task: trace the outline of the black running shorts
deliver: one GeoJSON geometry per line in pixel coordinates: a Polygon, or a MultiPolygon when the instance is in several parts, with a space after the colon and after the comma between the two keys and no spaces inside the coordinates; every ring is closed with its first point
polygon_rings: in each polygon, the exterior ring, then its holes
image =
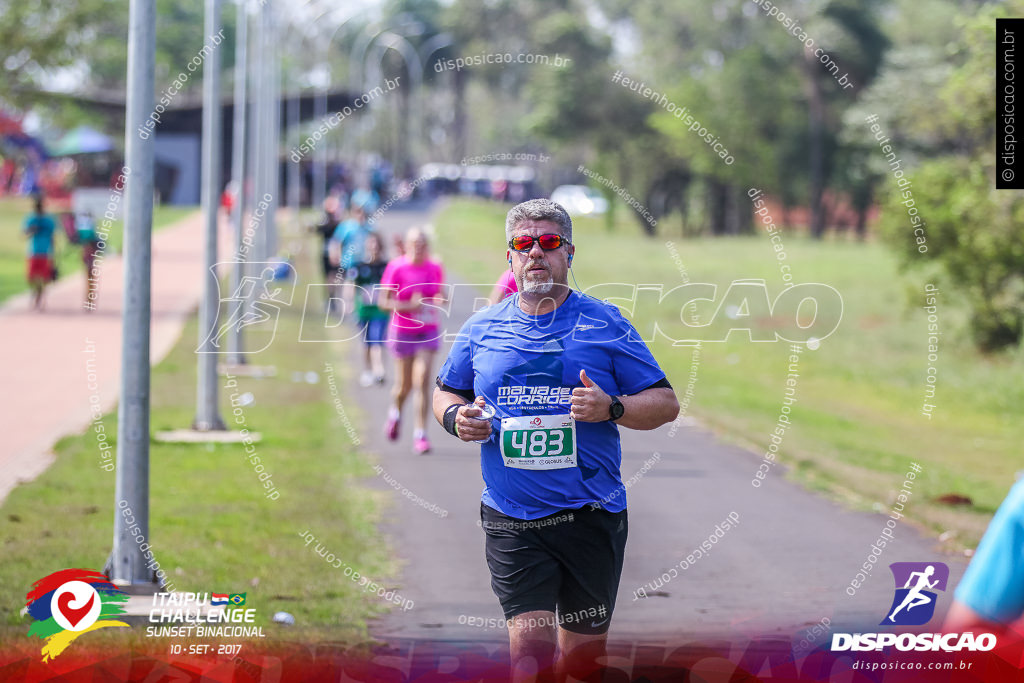
{"type": "Polygon", "coordinates": [[[600,634],[608,631],[620,579],[628,530],[627,511],[614,513],[587,505],[581,509],[565,510],[537,520],[519,520],[481,503],[481,523],[486,535],[485,552],[491,576],[491,585],[502,606],[506,620],[529,611],[557,612],[557,624],[568,631],[584,634],[600,634]]]}

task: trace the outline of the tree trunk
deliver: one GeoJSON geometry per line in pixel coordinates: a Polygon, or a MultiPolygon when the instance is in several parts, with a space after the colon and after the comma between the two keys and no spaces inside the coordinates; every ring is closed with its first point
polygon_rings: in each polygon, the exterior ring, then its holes
{"type": "Polygon", "coordinates": [[[719,181],[709,177],[705,182],[707,183],[707,195],[708,215],[710,223],[711,233],[716,236],[726,234],[727,229],[726,212],[726,193],[727,187],[719,181]]]}
{"type": "Polygon", "coordinates": [[[872,184],[867,184],[863,191],[855,195],[855,207],[857,214],[855,229],[857,240],[864,241],[867,235],[867,216],[874,199],[874,188],[872,184]]]}
{"type": "Polygon", "coordinates": [[[805,90],[808,98],[809,134],[809,169],[810,191],[809,203],[810,215],[810,234],[816,238],[821,238],[826,230],[825,212],[823,204],[823,197],[825,185],[825,147],[826,105],[821,80],[821,69],[810,48],[804,48],[805,90]]]}

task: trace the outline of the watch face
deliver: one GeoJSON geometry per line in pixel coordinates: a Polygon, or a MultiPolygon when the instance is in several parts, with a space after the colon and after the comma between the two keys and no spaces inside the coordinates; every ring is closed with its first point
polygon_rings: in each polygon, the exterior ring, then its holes
{"type": "Polygon", "coordinates": [[[616,398],[614,398],[610,408],[611,419],[613,420],[621,418],[624,413],[624,407],[622,403],[616,398]]]}

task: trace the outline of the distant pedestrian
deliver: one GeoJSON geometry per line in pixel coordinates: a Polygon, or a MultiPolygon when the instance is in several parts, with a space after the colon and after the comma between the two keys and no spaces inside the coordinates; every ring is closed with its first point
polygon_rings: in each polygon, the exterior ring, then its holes
{"type": "Polygon", "coordinates": [[[379,306],[380,286],[387,263],[384,253],[382,240],[378,234],[370,233],[365,240],[365,251],[362,259],[352,267],[350,272],[355,288],[354,292],[355,308],[359,324],[362,330],[365,349],[364,368],[359,382],[366,388],[374,383],[383,384],[385,378],[382,349],[386,340],[390,313],[379,306]]]}
{"type": "Polygon", "coordinates": [[[333,301],[336,296],[341,279],[337,264],[333,262],[330,253],[331,238],[338,226],[340,221],[341,202],[337,196],[332,195],[325,198],[323,205],[323,213],[319,221],[313,228],[320,236],[322,241],[321,248],[321,259],[324,283],[327,287],[328,300],[326,304],[328,311],[333,311],[333,301]]]}
{"type": "Polygon", "coordinates": [[[373,226],[368,223],[368,208],[371,204],[353,202],[350,212],[350,217],[339,224],[333,233],[329,241],[328,250],[331,256],[332,263],[337,263],[343,274],[351,269],[363,256],[365,239],[373,232],[373,226]]]}
{"type": "Polygon", "coordinates": [[[43,310],[43,296],[45,288],[54,278],[56,273],[54,256],[56,223],[53,218],[44,212],[44,204],[42,196],[37,195],[34,200],[34,211],[25,220],[24,231],[28,237],[27,278],[32,291],[33,309],[43,310]]]}
{"type": "Polygon", "coordinates": [[[77,243],[82,247],[82,257],[85,268],[86,286],[84,305],[86,310],[95,310],[95,305],[97,281],[92,272],[100,240],[97,234],[94,220],[91,213],[87,211],[76,218],[75,224],[77,235],[77,243]]]}

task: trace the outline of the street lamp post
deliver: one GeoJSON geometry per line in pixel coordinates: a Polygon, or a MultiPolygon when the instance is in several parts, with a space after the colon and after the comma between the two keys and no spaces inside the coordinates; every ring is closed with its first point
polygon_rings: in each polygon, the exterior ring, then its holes
{"type": "MultiPolygon", "coordinates": [[[[191,428],[198,431],[224,430],[225,426],[219,414],[218,400],[217,351],[218,342],[217,327],[220,297],[216,275],[218,214],[221,165],[220,52],[214,48],[203,62],[202,194],[201,202],[204,216],[204,290],[200,304],[199,349],[197,367],[197,412],[191,428]]],[[[220,0],[205,0],[206,35],[213,36],[220,32],[220,0]]]]}
{"type": "MultiPolygon", "coordinates": [[[[385,31],[378,35],[380,39],[374,49],[375,59],[370,61],[375,67],[371,81],[367,86],[379,84],[382,77],[381,63],[388,49],[394,49],[401,55],[406,65],[406,70],[410,77],[410,100],[413,111],[411,118],[415,123],[407,125],[407,121],[399,121],[399,144],[400,152],[405,158],[400,161],[411,162],[413,158],[410,139],[415,140],[420,138],[410,130],[415,125],[420,124],[419,100],[423,69],[420,56],[412,45],[406,38],[391,31],[385,31]]],[[[402,109],[407,113],[407,107],[402,109]]]]}
{"type": "MultiPolygon", "coordinates": [[[[237,292],[241,284],[247,258],[242,257],[243,221],[245,213],[245,187],[247,90],[248,30],[248,0],[237,0],[236,27],[236,50],[234,74],[234,93],[232,159],[232,179],[236,192],[236,196],[231,218],[234,232],[235,251],[231,282],[232,292],[237,292]]],[[[229,364],[244,364],[242,333],[242,327],[236,324],[229,332],[229,364]]],[[[239,311],[242,304],[237,302],[232,317],[239,311]]]]}
{"type": "Polygon", "coordinates": [[[269,128],[267,132],[268,158],[270,162],[268,183],[270,188],[270,196],[266,236],[265,253],[268,260],[277,253],[277,211],[280,204],[280,189],[281,93],[280,42],[279,15],[273,4],[267,3],[270,14],[268,29],[270,61],[268,72],[271,96],[268,120],[269,128]]]}
{"type": "Polygon", "coordinates": [[[125,158],[126,162],[124,243],[125,285],[123,294],[122,369],[118,415],[114,522],[112,550],[105,571],[111,581],[120,586],[156,584],[140,544],[135,540],[139,535],[149,541],[149,487],[151,246],[154,156],[152,139],[143,140],[137,133],[149,117],[154,101],[155,33],[155,0],[130,0],[125,131],[125,158]]]}

